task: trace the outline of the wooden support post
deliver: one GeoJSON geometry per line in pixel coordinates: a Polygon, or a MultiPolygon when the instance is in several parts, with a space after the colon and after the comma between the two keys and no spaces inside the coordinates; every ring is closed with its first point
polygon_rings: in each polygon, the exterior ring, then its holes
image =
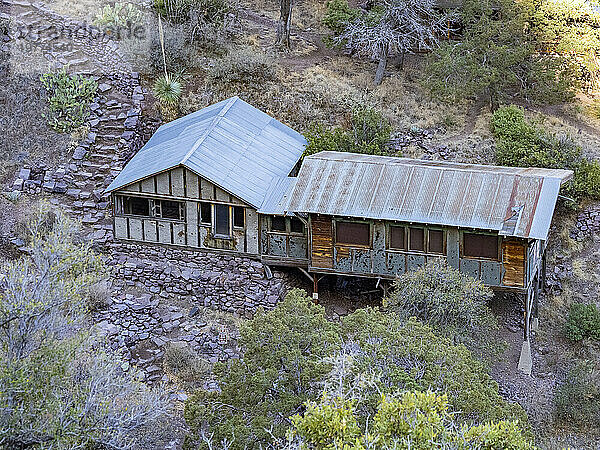
{"type": "Polygon", "coordinates": [[[383,282],[382,284],[383,294],[383,299],[388,298],[389,290],[389,285],[387,282],[383,282]]]}
{"type": "Polygon", "coordinates": [[[318,280],[319,282],[318,276],[317,274],[313,274],[313,301],[314,299],[315,303],[318,303],[319,298],[318,291],[318,280]]]}
{"type": "Polygon", "coordinates": [[[530,336],[530,324],[531,314],[532,294],[533,290],[531,285],[527,291],[525,299],[524,325],[524,340],[528,341],[530,336]]]}
{"type": "Polygon", "coordinates": [[[524,339],[518,365],[518,369],[528,375],[531,375],[532,367],[532,358],[530,342],[530,331],[531,309],[533,301],[533,296],[534,286],[530,284],[525,297],[525,310],[524,333],[524,339]]]}
{"type": "Polygon", "coordinates": [[[544,290],[546,286],[547,265],[547,261],[546,252],[545,250],[542,257],[541,272],[540,289],[544,290]]]}

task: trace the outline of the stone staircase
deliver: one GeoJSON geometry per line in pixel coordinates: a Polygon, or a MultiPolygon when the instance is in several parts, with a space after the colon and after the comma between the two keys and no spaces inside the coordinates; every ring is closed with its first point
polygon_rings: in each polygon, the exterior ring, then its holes
{"type": "Polygon", "coordinates": [[[4,51],[11,51],[11,44],[26,42],[41,51],[51,68],[59,68],[65,66],[70,73],[81,73],[94,78],[98,83],[97,97],[90,106],[87,135],[73,150],[69,161],[58,167],[22,167],[10,189],[32,194],[51,194],[50,202],[56,204],[81,221],[94,242],[102,244],[111,238],[110,206],[102,194],[137,148],[140,140],[138,131],[144,96],[138,74],[131,71],[131,67],[119,50],[117,41],[111,39],[97,28],[85,23],[63,17],[41,3],[24,0],[0,0],[0,19],[9,20],[8,39],[4,39],[4,51]]]}

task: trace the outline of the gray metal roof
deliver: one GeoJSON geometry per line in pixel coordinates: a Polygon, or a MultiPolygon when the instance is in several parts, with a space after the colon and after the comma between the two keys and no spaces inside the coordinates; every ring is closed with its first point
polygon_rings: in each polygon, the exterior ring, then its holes
{"type": "Polygon", "coordinates": [[[464,164],[334,152],[322,152],[305,158],[289,200],[288,209],[295,212],[432,224],[497,231],[504,235],[546,240],[561,183],[573,178],[573,171],[532,168],[517,168],[464,164]]]}
{"type": "Polygon", "coordinates": [[[133,157],[104,193],[111,192],[153,175],[178,166],[183,166],[258,209],[262,205],[272,183],[286,177],[300,158],[305,148],[306,140],[302,135],[240,99],[233,97],[161,126],[141,150],[133,157]]]}
{"type": "Polygon", "coordinates": [[[297,178],[291,177],[285,177],[273,181],[269,189],[266,197],[258,212],[262,214],[271,215],[291,215],[287,208],[289,200],[289,195],[291,194],[297,178]]]}

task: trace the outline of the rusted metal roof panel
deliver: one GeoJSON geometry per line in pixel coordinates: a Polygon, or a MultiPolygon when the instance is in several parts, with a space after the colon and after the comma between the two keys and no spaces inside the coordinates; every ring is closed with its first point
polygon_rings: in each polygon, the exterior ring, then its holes
{"type": "Polygon", "coordinates": [[[517,168],[441,162],[334,152],[323,152],[305,158],[296,183],[289,196],[288,210],[297,212],[442,225],[507,232],[505,222],[514,217],[517,209],[520,216],[508,235],[527,238],[546,239],[560,184],[572,177],[572,171],[531,168],[517,168]]]}

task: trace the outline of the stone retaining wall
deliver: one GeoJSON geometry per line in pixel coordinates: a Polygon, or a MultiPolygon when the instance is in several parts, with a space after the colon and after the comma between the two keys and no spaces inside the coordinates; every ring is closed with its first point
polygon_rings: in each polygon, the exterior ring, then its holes
{"type": "Polygon", "coordinates": [[[199,306],[209,307],[250,317],[259,307],[271,310],[297,282],[290,274],[278,270],[266,271],[264,265],[259,261],[236,255],[198,250],[179,249],[154,245],[141,245],[117,242],[112,244],[113,250],[109,264],[115,265],[115,277],[125,280],[128,285],[144,285],[150,292],[165,296],[169,294],[190,295],[196,298],[199,306]],[[272,276],[267,277],[267,272],[272,272],[272,276]]]}

